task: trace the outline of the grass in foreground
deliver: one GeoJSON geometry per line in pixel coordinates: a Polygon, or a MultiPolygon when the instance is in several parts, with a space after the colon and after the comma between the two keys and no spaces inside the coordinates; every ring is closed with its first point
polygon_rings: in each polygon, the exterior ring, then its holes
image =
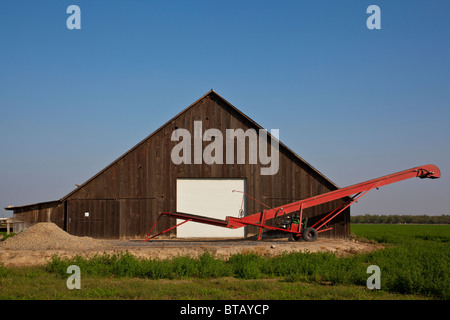
{"type": "Polygon", "coordinates": [[[349,299],[376,300],[422,299],[426,298],[416,295],[408,295],[392,294],[382,290],[374,291],[360,286],[342,285],[334,285],[299,282],[289,282],[282,279],[256,279],[246,280],[228,277],[213,279],[193,279],[169,280],[165,279],[155,280],[136,278],[109,278],[84,275],[81,276],[81,290],[69,290],[66,286],[66,279],[60,276],[46,272],[43,268],[22,268],[8,270],[8,275],[0,278],[0,299],[23,299],[27,300],[38,299],[42,300],[101,299],[136,299],[159,300],[309,300],[349,299]]]}
{"type": "Polygon", "coordinates": [[[450,299],[450,226],[370,225],[354,225],[351,230],[356,236],[388,244],[388,248],[369,253],[340,257],[330,253],[293,253],[271,258],[255,254],[237,254],[226,260],[216,259],[207,253],[199,258],[179,257],[169,260],[138,259],[130,254],[102,255],[87,259],[80,256],[70,259],[56,257],[45,267],[12,269],[0,267],[0,299],[417,299],[450,299]],[[67,267],[74,264],[80,267],[82,276],[82,290],[70,290],[66,288],[67,267]],[[366,289],[367,266],[377,264],[381,270],[381,290],[370,290],[366,289]]]}

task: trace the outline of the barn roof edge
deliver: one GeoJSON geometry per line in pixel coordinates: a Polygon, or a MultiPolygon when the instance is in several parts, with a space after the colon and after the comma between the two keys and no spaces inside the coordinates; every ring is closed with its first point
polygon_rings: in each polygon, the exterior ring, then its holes
{"type": "MultiPolygon", "coordinates": [[[[253,120],[212,89],[210,90],[194,102],[185,108],[157,129],[126,152],[108,165],[103,169],[72,191],[60,199],[53,201],[43,202],[40,204],[47,203],[60,203],[64,201],[88,184],[111,167],[136,149],[157,133],[168,125],[207,96],[214,95],[223,101],[230,108],[239,114],[259,129],[266,130],[263,128],[253,120]]],[[[279,145],[307,166],[326,181],[333,188],[340,189],[337,185],[324,175],[318,170],[277,139],[279,145]]],[[[37,205],[38,204],[29,204],[31,205],[17,206],[10,206],[4,209],[7,210],[14,210],[14,208],[18,208],[37,205]]],[[[272,137],[269,131],[267,132],[268,137],[272,137]]]]}

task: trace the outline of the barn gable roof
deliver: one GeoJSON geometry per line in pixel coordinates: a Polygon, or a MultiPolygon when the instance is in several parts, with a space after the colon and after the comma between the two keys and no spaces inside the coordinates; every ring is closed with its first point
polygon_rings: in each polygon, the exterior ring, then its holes
{"type": "MultiPolygon", "coordinates": [[[[160,127],[133,147],[118,158],[88,180],[59,200],[53,202],[62,202],[70,197],[99,176],[118,162],[136,149],[164,128],[169,125],[188,110],[195,106],[198,102],[207,97],[218,99],[223,102],[223,106],[231,111],[236,113],[251,124],[256,128],[266,130],[225,99],[212,89],[205,94],[160,127]]],[[[332,189],[338,189],[339,187],[319,171],[276,138],[274,137],[279,143],[280,151],[283,149],[293,156],[293,158],[300,162],[312,171],[332,189]]],[[[9,206],[6,210],[12,210],[19,207],[16,207],[9,206]]],[[[269,131],[267,132],[268,138],[272,137],[269,131]]]]}

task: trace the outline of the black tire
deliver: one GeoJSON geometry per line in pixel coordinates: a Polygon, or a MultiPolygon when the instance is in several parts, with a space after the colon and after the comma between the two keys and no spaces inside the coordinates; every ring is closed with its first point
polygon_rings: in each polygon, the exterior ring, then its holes
{"type": "Polygon", "coordinates": [[[318,236],[318,234],[316,230],[314,228],[308,227],[309,228],[305,228],[305,229],[302,234],[303,234],[303,239],[308,242],[312,242],[316,240],[318,236]]]}

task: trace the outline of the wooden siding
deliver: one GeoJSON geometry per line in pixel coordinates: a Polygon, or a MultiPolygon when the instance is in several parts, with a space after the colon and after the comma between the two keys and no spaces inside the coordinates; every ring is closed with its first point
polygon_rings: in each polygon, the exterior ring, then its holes
{"type": "MultiPolygon", "coordinates": [[[[70,234],[85,235],[102,238],[142,238],[147,234],[161,211],[176,211],[176,178],[244,178],[247,182],[247,193],[271,206],[275,206],[316,195],[336,189],[334,185],[301,160],[286,148],[280,146],[279,171],[274,175],[260,175],[261,164],[248,164],[248,155],[246,164],[236,164],[236,151],[234,164],[173,164],[171,160],[171,149],[180,142],[171,141],[172,132],[177,128],[187,129],[193,136],[194,128],[194,121],[202,121],[203,132],[210,128],[218,128],[225,138],[225,129],[258,129],[255,124],[234,110],[220,97],[211,93],[180,114],[103,171],[63,200],[68,201],[67,212],[70,234]],[[90,218],[83,218],[86,210],[95,214],[90,218]]],[[[321,234],[320,237],[346,237],[349,233],[349,209],[332,222],[333,230],[321,234]]],[[[308,209],[304,214],[312,220],[321,216],[335,208],[341,202],[335,202],[308,209]]],[[[247,206],[247,214],[259,212],[265,208],[258,203],[248,199],[247,206]]],[[[154,232],[161,231],[173,225],[175,221],[166,217],[154,232]]],[[[255,234],[257,229],[253,227],[248,229],[249,235],[255,234]]],[[[176,228],[167,235],[176,236],[176,228]]],[[[237,216],[238,212],[229,212],[230,216],[237,216]]],[[[225,161],[226,150],[224,142],[223,156],[225,161]]],[[[203,141],[203,148],[210,143],[203,141]]]]}
{"type": "Polygon", "coordinates": [[[87,199],[80,199],[78,200],[67,200],[67,231],[72,234],[82,236],[87,236],[97,238],[112,239],[119,238],[120,234],[119,216],[120,214],[119,202],[115,200],[103,199],[105,200],[87,199]],[[88,217],[84,216],[86,212],[90,215],[88,217]]]}
{"type": "Polygon", "coordinates": [[[37,223],[42,222],[52,222],[64,229],[64,206],[60,202],[54,201],[56,202],[42,203],[22,207],[14,208],[14,232],[18,233],[31,226],[37,223]]]}

